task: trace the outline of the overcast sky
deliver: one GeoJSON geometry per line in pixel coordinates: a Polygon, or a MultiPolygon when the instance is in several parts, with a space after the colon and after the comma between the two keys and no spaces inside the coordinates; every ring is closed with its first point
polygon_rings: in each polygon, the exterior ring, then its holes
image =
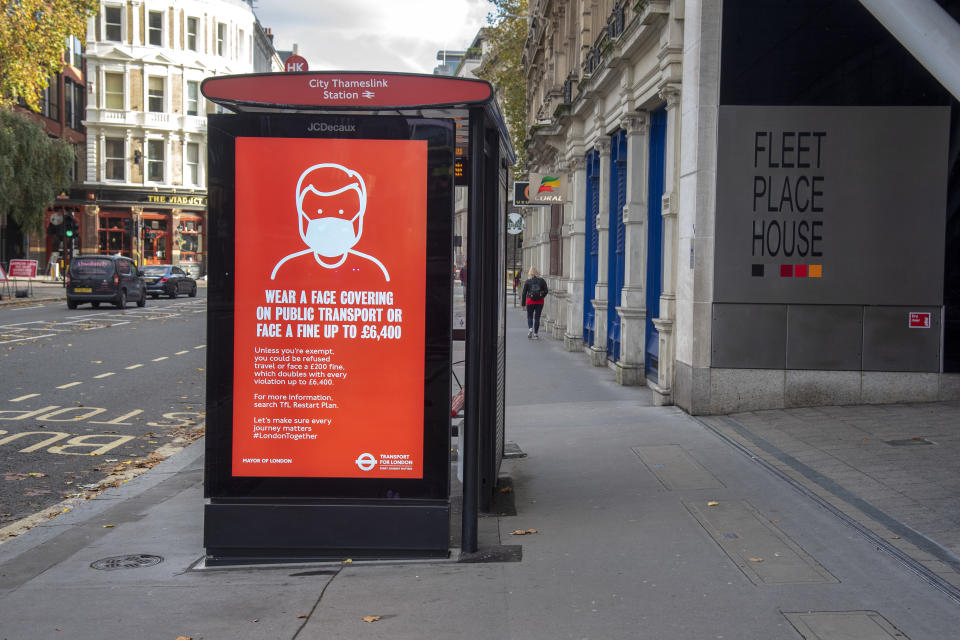
{"type": "Polygon", "coordinates": [[[467,48],[479,29],[487,24],[486,17],[493,7],[487,0],[255,0],[254,9],[263,27],[273,29],[275,48],[288,51],[297,43],[299,54],[306,58],[310,70],[353,70],[431,73],[437,64],[437,52],[442,49],[462,50],[467,48]]]}

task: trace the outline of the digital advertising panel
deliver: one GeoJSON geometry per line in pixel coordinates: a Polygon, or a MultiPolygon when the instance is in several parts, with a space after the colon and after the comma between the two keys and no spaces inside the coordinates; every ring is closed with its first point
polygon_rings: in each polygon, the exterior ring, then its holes
{"type": "Polygon", "coordinates": [[[427,141],[247,138],[236,139],[236,274],[232,475],[237,476],[356,477],[422,478],[426,213],[427,141]]]}
{"type": "Polygon", "coordinates": [[[452,200],[453,122],[435,119],[338,115],[251,115],[211,116],[210,154],[217,159],[211,171],[211,245],[208,422],[217,425],[208,436],[208,491],[219,498],[244,497],[420,499],[444,497],[449,488],[450,316],[452,233],[449,211],[452,200]]]}

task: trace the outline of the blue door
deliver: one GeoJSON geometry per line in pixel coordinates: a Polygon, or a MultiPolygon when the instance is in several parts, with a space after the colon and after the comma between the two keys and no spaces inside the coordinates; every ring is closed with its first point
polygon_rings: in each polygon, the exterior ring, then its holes
{"type": "Polygon", "coordinates": [[[586,156],[586,172],[587,176],[586,195],[585,246],[584,276],[583,333],[585,345],[590,346],[594,344],[595,326],[595,315],[593,306],[590,300],[594,298],[597,279],[598,265],[598,232],[596,226],[596,222],[599,209],[599,182],[600,164],[599,153],[592,149],[586,156]]]}
{"type": "Polygon", "coordinates": [[[617,362],[620,357],[620,340],[621,328],[620,317],[616,310],[621,304],[621,294],[624,283],[625,262],[624,258],[625,236],[625,227],[623,219],[623,210],[626,200],[627,141],[626,131],[622,130],[611,136],[611,156],[609,236],[608,289],[608,302],[607,351],[608,357],[617,362]]]}
{"type": "Polygon", "coordinates": [[[646,305],[647,317],[646,321],[645,374],[648,379],[658,384],[659,358],[659,336],[652,320],[660,315],[659,304],[662,291],[662,197],[664,192],[665,172],[666,113],[664,106],[651,113],[649,172],[648,223],[647,250],[646,305]]]}

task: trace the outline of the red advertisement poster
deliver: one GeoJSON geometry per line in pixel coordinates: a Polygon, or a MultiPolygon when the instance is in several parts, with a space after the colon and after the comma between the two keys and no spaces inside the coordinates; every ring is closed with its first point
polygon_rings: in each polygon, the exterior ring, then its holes
{"type": "Polygon", "coordinates": [[[423,141],[340,139],[237,138],[236,145],[236,242],[232,474],[236,476],[368,478],[423,478],[424,319],[426,251],[426,184],[427,144],[423,141]]]}

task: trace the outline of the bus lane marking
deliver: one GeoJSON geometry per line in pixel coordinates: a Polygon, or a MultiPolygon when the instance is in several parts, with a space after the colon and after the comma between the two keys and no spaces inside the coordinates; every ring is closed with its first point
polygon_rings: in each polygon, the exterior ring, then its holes
{"type": "Polygon", "coordinates": [[[35,393],[31,394],[29,394],[25,395],[15,398],[9,400],[9,402],[18,402],[35,397],[37,397],[41,394],[35,393]]]}

